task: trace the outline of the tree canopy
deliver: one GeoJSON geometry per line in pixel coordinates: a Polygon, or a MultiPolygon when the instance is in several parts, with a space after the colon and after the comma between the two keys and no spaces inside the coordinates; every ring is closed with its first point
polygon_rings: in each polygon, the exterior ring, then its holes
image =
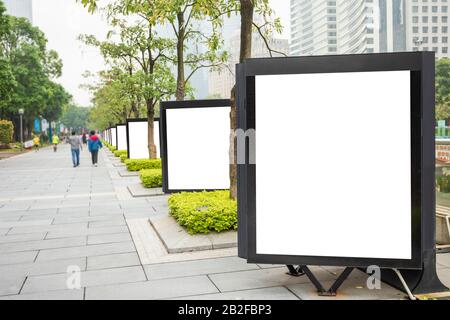
{"type": "Polygon", "coordinates": [[[24,109],[25,127],[30,135],[34,118],[41,116],[50,121],[56,121],[61,115],[64,107],[69,101],[71,97],[61,85],[53,81],[62,75],[62,62],[55,51],[47,50],[47,40],[43,32],[38,28],[33,26],[27,19],[10,16],[5,13],[4,4],[0,1],[0,118],[16,120],[19,107],[24,109]]]}

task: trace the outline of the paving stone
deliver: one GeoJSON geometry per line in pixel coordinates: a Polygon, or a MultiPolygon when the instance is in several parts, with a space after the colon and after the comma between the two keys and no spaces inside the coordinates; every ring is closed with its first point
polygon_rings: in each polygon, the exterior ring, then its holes
{"type": "Polygon", "coordinates": [[[287,289],[283,287],[272,287],[269,288],[246,290],[229,292],[212,294],[201,295],[181,297],[182,298],[175,298],[178,300],[300,300],[294,294],[287,289]]]}
{"type": "MultiPolygon", "coordinates": [[[[107,285],[111,284],[130,283],[134,282],[145,281],[146,278],[141,266],[137,267],[130,267],[106,269],[99,270],[85,271],[80,273],[81,287],[87,287],[107,285]]],[[[22,290],[23,293],[28,293],[68,289],[67,284],[70,274],[55,274],[57,275],[33,276],[28,277],[22,290]]]]}
{"type": "MultiPolygon", "coordinates": [[[[280,268],[263,269],[220,274],[209,275],[210,278],[219,289],[221,292],[271,287],[280,286],[286,286],[292,284],[309,282],[306,277],[293,277],[286,274],[286,267],[280,268]]],[[[322,281],[331,280],[335,278],[333,275],[323,269],[316,267],[311,267],[311,269],[318,279],[322,281]]]]}
{"type": "Polygon", "coordinates": [[[89,235],[88,238],[88,245],[99,244],[108,243],[112,243],[123,242],[132,241],[131,235],[128,233],[118,233],[116,234],[109,234],[93,235],[89,235]]]}
{"type": "Polygon", "coordinates": [[[227,257],[223,258],[199,260],[171,263],[148,265],[144,266],[145,271],[149,280],[155,279],[172,278],[189,276],[231,272],[237,271],[259,269],[258,265],[249,264],[243,259],[235,257],[227,257]]]}
{"type": "MultiPolygon", "coordinates": [[[[54,219],[53,224],[69,224],[87,222],[108,221],[124,221],[123,217],[119,216],[113,216],[115,217],[107,216],[91,216],[88,215],[84,216],[77,217],[67,216],[58,216],[54,219]]],[[[89,223],[89,227],[91,226],[89,223]]]]}
{"type": "Polygon", "coordinates": [[[56,248],[65,248],[86,245],[87,239],[86,237],[75,237],[73,238],[68,238],[45,240],[30,241],[0,244],[0,253],[11,252],[17,252],[33,250],[38,250],[56,248]]]}
{"type": "Polygon", "coordinates": [[[95,221],[89,222],[89,228],[109,227],[114,226],[124,226],[126,225],[125,220],[121,217],[117,217],[113,216],[115,217],[109,220],[97,221],[95,221]]]}
{"type": "Polygon", "coordinates": [[[0,229],[0,235],[4,235],[7,234],[10,229],[11,228],[2,228],[4,229],[0,229]]]}
{"type": "Polygon", "coordinates": [[[32,233],[26,234],[12,235],[0,236],[0,244],[27,241],[39,240],[43,240],[46,234],[46,232],[42,232],[40,233],[32,233]]]}
{"type": "Polygon", "coordinates": [[[442,283],[448,288],[450,288],[450,268],[442,268],[444,269],[439,269],[437,270],[438,276],[442,283]]]}
{"type": "Polygon", "coordinates": [[[125,226],[114,226],[110,227],[86,228],[88,227],[67,231],[66,230],[50,231],[45,238],[50,239],[55,238],[70,237],[96,235],[108,234],[121,233],[127,233],[129,229],[125,226]]]}
{"type": "Polygon", "coordinates": [[[217,233],[213,232],[205,235],[203,234],[190,235],[185,229],[179,225],[173,217],[169,216],[154,216],[149,218],[151,224],[169,253],[177,253],[215,249],[232,248],[237,246],[237,235],[236,231],[230,231],[222,233],[217,233]]]}
{"type": "Polygon", "coordinates": [[[141,264],[137,253],[126,253],[122,254],[114,254],[110,255],[87,257],[87,270],[104,269],[121,267],[136,266],[140,266],[141,264]]]}
{"type": "Polygon", "coordinates": [[[436,255],[437,259],[437,263],[446,267],[450,268],[450,253],[446,253],[448,254],[438,254],[436,255]]]}
{"type": "Polygon", "coordinates": [[[3,222],[0,222],[0,228],[8,228],[19,227],[38,226],[46,226],[51,224],[53,220],[54,219],[41,219],[43,220],[25,221],[3,222]]]}
{"type": "Polygon", "coordinates": [[[18,294],[25,280],[25,276],[17,276],[19,275],[13,276],[9,275],[7,278],[1,277],[0,280],[0,296],[7,295],[18,294]]]}
{"type": "Polygon", "coordinates": [[[40,251],[36,261],[44,261],[62,259],[66,259],[80,257],[86,257],[104,255],[119,253],[135,252],[135,248],[133,242],[120,242],[122,243],[104,244],[94,245],[74,247],[61,249],[54,249],[42,250],[40,251]]]}
{"type": "Polygon", "coordinates": [[[24,294],[7,296],[0,297],[0,300],[84,300],[84,289],[79,289],[77,290],[69,290],[51,291],[28,294],[24,294]]]}
{"type": "Polygon", "coordinates": [[[74,258],[76,259],[58,260],[54,261],[34,262],[24,263],[12,265],[6,265],[0,266],[0,279],[6,278],[10,276],[17,276],[40,275],[66,273],[69,266],[70,267],[75,266],[79,267],[81,271],[86,270],[86,258],[74,258]]]}
{"type": "Polygon", "coordinates": [[[205,276],[196,276],[194,277],[184,277],[181,282],[180,279],[170,279],[147,281],[143,282],[119,285],[86,288],[85,300],[141,300],[164,299],[180,297],[188,295],[195,295],[217,293],[218,291],[211,281],[205,276]]]}
{"type": "Polygon", "coordinates": [[[41,226],[19,227],[13,227],[9,233],[10,234],[21,234],[41,232],[56,232],[69,233],[86,229],[88,228],[88,223],[73,223],[75,224],[65,225],[47,225],[41,226]]]}
{"type": "Polygon", "coordinates": [[[38,251],[25,251],[27,252],[22,252],[2,253],[0,256],[0,265],[8,265],[12,264],[25,263],[34,261],[38,253],[38,251]]]}
{"type": "Polygon", "coordinates": [[[132,196],[136,198],[145,197],[149,197],[154,196],[163,195],[164,193],[161,188],[146,188],[140,183],[135,183],[137,184],[128,185],[127,188],[132,196]]]}

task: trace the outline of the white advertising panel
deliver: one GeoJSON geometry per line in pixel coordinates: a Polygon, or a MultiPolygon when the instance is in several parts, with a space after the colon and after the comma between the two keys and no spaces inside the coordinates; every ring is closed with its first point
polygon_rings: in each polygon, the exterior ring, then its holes
{"type": "Polygon", "coordinates": [[[230,107],[202,107],[200,108],[182,108],[166,109],[166,115],[167,139],[166,143],[167,149],[167,171],[168,179],[167,183],[170,190],[196,190],[229,189],[229,161],[230,107]]]}
{"type": "MultiPolygon", "coordinates": [[[[411,124],[410,71],[379,71],[375,72],[364,72],[270,75],[255,76],[256,176],[256,254],[262,254],[308,256],[407,259],[412,258],[411,209],[411,124]],[[275,112],[283,116],[280,121],[273,121],[275,112]]],[[[175,161],[175,170],[182,176],[181,169],[192,173],[191,166],[197,163],[186,163],[190,159],[199,159],[185,156],[195,140],[204,136],[185,136],[186,127],[193,119],[186,120],[187,115],[179,114],[172,115],[173,126],[169,126],[174,142],[179,141],[177,147],[170,150],[175,161]],[[178,129],[184,125],[185,130],[178,129]]],[[[208,169],[209,163],[201,163],[198,168],[200,179],[215,173],[208,169]]],[[[210,141],[203,150],[203,156],[207,157],[209,147],[217,144],[210,141]]],[[[192,177],[180,182],[199,181],[192,177]]],[[[192,127],[203,124],[197,121],[192,127]]]]}
{"type": "Polygon", "coordinates": [[[115,146],[117,149],[117,142],[116,137],[117,131],[115,127],[110,129],[111,135],[110,140],[111,138],[111,145],[115,146]]]}
{"type": "Polygon", "coordinates": [[[117,150],[127,150],[127,138],[126,125],[118,125],[116,126],[117,142],[117,150]]]}
{"type": "MultiPolygon", "coordinates": [[[[133,120],[127,123],[128,126],[129,156],[130,159],[134,159],[149,158],[148,143],[148,123],[146,120],[138,121],[133,120]]],[[[154,123],[154,142],[156,146],[157,152],[157,158],[160,158],[160,149],[159,126],[159,121],[155,120],[154,123]]]]}

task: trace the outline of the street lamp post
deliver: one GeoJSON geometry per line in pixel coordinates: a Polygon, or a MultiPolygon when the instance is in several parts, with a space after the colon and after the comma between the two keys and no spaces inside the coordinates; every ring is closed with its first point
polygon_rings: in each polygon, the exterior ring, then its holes
{"type": "Polygon", "coordinates": [[[20,137],[21,145],[23,148],[23,119],[24,109],[22,108],[21,107],[18,111],[20,118],[20,137]]]}

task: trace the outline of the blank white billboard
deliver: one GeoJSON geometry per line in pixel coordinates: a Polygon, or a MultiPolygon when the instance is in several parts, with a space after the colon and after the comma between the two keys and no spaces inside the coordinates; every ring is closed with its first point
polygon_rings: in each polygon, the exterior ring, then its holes
{"type": "Polygon", "coordinates": [[[117,137],[117,150],[127,150],[127,138],[126,125],[117,125],[116,127],[117,129],[117,133],[116,131],[117,137]]]}
{"type": "MultiPolygon", "coordinates": [[[[129,158],[134,159],[149,158],[148,143],[148,123],[145,119],[145,121],[132,121],[128,122],[129,144],[129,158]]],[[[159,126],[159,121],[154,121],[154,142],[156,146],[157,152],[157,158],[160,158],[160,149],[159,126]]]]}
{"type": "Polygon", "coordinates": [[[256,253],[263,254],[338,257],[412,259],[411,212],[411,184],[410,71],[405,71],[276,75],[255,76],[256,99],[255,103],[256,147],[256,253]],[[280,120],[274,121],[274,114],[281,115],[280,120]]]}
{"type": "Polygon", "coordinates": [[[173,190],[196,190],[229,189],[229,161],[230,107],[202,107],[200,108],[175,108],[166,110],[167,144],[168,189],[173,190]]]}
{"type": "Polygon", "coordinates": [[[117,148],[117,143],[116,136],[117,132],[116,128],[111,128],[111,144],[117,148]]]}

